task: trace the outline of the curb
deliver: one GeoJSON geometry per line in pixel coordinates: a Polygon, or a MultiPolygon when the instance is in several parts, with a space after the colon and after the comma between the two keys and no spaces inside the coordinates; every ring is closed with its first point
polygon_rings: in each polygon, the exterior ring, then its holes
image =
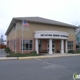
{"type": "Polygon", "coordinates": [[[56,54],[52,55],[40,56],[28,57],[18,57],[18,60],[23,60],[34,59],[38,59],[47,58],[51,58],[62,57],[75,56],[80,56],[80,54],[67,54],[55,55],[56,54]]]}
{"type": "Polygon", "coordinates": [[[52,54],[54,55],[49,55],[41,56],[37,56],[25,57],[0,57],[0,60],[25,60],[34,59],[38,59],[51,58],[63,57],[74,56],[80,56],[80,54],[52,54]]]}

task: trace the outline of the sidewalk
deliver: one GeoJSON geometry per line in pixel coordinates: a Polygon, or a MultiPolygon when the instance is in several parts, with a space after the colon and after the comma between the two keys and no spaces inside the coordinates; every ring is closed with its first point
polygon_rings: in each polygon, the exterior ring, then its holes
{"type": "Polygon", "coordinates": [[[18,60],[18,58],[16,57],[0,57],[0,60],[18,60]]]}
{"type": "Polygon", "coordinates": [[[2,49],[0,49],[0,57],[6,57],[6,54],[4,50],[2,49]]]}
{"type": "Polygon", "coordinates": [[[26,57],[0,57],[0,60],[21,60],[34,59],[38,59],[47,58],[51,58],[62,57],[75,56],[80,56],[80,54],[69,54],[65,53],[67,54],[52,54],[50,55],[46,54],[48,55],[36,56],[32,56],[28,57],[30,56],[26,57]]]}

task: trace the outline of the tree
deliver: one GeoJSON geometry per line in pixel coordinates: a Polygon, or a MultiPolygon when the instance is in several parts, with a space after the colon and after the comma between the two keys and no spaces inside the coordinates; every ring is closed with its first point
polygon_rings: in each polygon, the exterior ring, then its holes
{"type": "Polygon", "coordinates": [[[1,35],[0,42],[0,44],[3,44],[3,35],[1,35]]]}

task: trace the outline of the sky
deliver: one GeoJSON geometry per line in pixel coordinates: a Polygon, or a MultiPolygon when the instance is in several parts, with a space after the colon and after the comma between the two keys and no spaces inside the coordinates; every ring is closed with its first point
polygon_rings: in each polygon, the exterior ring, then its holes
{"type": "Polygon", "coordinates": [[[37,16],[50,19],[66,23],[74,25],[77,25],[77,27],[80,23],[80,0],[0,0],[0,36],[3,35],[5,40],[6,38],[5,33],[7,29],[8,28],[11,21],[13,17],[33,17],[37,16]]]}

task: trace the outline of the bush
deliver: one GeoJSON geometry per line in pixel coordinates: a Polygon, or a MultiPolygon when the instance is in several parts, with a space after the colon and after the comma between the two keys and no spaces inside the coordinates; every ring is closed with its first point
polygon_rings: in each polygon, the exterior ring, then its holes
{"type": "Polygon", "coordinates": [[[32,51],[31,54],[37,54],[37,52],[36,51],[32,51]]]}
{"type": "Polygon", "coordinates": [[[11,51],[9,47],[6,47],[4,51],[7,53],[11,53],[11,51]]]}
{"type": "Polygon", "coordinates": [[[13,53],[6,56],[8,57],[22,57],[33,56],[37,56],[39,55],[35,52],[37,51],[34,51],[30,53],[23,53],[25,54],[19,53],[13,53]]]}
{"type": "Polygon", "coordinates": [[[72,53],[73,55],[74,51],[75,50],[69,50],[68,53],[72,53]]]}
{"type": "Polygon", "coordinates": [[[58,50],[55,51],[58,53],[60,53],[60,51],[58,50]]]}
{"type": "Polygon", "coordinates": [[[75,53],[79,53],[80,55],[80,50],[76,50],[75,53]]]}

